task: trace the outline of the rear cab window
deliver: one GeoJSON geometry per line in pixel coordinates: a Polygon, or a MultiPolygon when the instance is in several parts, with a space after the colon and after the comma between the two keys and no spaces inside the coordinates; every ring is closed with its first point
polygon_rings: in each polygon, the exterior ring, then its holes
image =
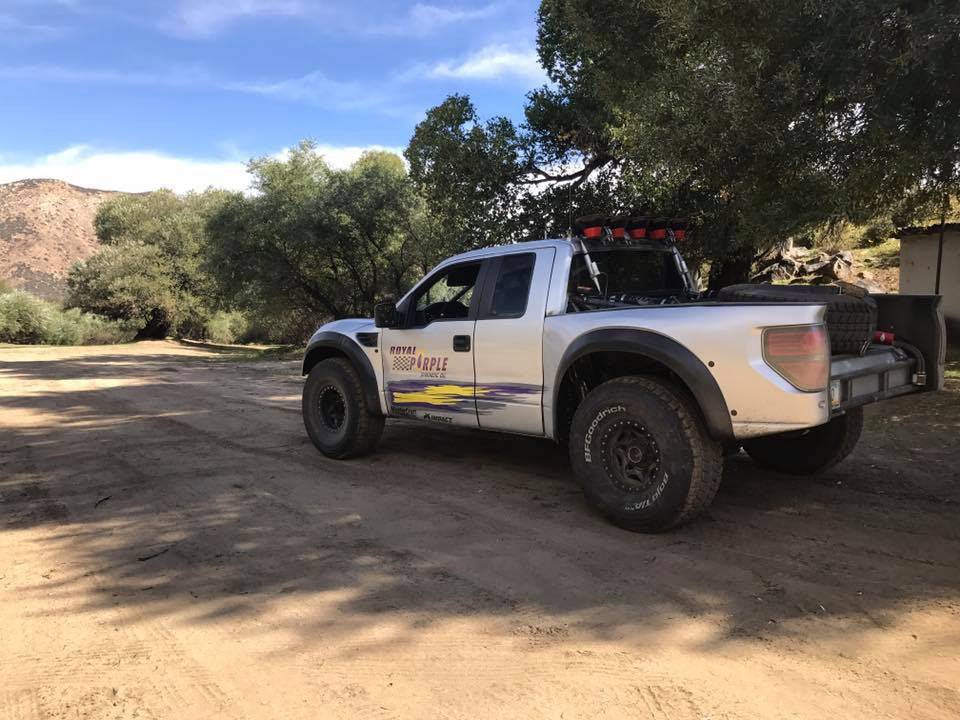
{"type": "Polygon", "coordinates": [[[488,319],[499,318],[520,318],[526,313],[536,256],[532,252],[505,256],[500,259],[489,307],[483,316],[488,319]]]}

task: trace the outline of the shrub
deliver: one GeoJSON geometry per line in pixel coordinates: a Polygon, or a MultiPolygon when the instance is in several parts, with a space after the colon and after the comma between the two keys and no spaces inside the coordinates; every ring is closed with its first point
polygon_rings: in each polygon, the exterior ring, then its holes
{"type": "Polygon", "coordinates": [[[239,311],[221,311],[213,314],[207,321],[205,325],[205,338],[215,343],[226,344],[231,344],[243,341],[249,330],[251,324],[246,315],[239,311]]]}
{"type": "Polygon", "coordinates": [[[132,341],[138,330],[137,324],[126,321],[117,321],[81,311],[77,309],[63,310],[57,306],[21,291],[0,294],[0,342],[23,344],[75,345],[96,344],[109,344],[132,341]]]}
{"type": "Polygon", "coordinates": [[[13,343],[43,343],[49,319],[49,308],[47,303],[23,291],[14,291],[0,295],[0,342],[13,343]]]}

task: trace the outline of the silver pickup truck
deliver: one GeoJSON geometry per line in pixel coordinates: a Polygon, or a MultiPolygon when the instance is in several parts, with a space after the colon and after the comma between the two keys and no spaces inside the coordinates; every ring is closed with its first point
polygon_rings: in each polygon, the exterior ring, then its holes
{"type": "Polygon", "coordinates": [[[779,301],[735,302],[700,295],[670,231],[665,238],[637,237],[604,229],[568,239],[536,241],[471,251],[443,261],[397,303],[378,304],[374,319],[337,320],[321,327],[310,340],[304,360],[303,418],[310,438],[319,450],[331,458],[355,457],[374,450],[388,417],[550,438],[568,447],[573,470],[589,502],[616,524],[635,531],[659,532],[693,519],[710,505],[719,485],[724,453],[743,448],[757,463],[780,472],[811,475],[836,464],[853,450],[862,429],[863,404],[942,387],[945,343],[938,296],[870,295],[875,326],[855,352],[831,353],[831,330],[824,317],[835,288],[779,301]]]}

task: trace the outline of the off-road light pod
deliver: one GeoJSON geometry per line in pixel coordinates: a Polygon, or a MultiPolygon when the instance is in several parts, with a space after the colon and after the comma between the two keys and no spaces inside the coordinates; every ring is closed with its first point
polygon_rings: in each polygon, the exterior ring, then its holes
{"type": "Polygon", "coordinates": [[[627,228],[630,218],[626,215],[609,218],[610,226],[612,237],[616,240],[624,240],[628,237],[627,232],[627,228]]]}
{"type": "Polygon", "coordinates": [[[639,240],[646,239],[649,222],[649,218],[644,216],[637,216],[629,218],[627,222],[626,227],[626,231],[630,239],[639,240]]]}
{"type": "Polygon", "coordinates": [[[820,324],[765,328],[762,337],[763,356],[766,363],[793,386],[802,391],[809,392],[823,391],[827,387],[830,369],[830,353],[829,338],[825,325],[820,324]]]}
{"type": "Polygon", "coordinates": [[[667,230],[669,223],[668,219],[664,218],[658,218],[650,221],[647,231],[647,236],[652,240],[666,240],[668,235],[667,230]]]}
{"type": "Polygon", "coordinates": [[[678,218],[670,221],[670,227],[675,241],[682,241],[686,238],[686,234],[689,224],[687,220],[682,218],[678,218]]]}
{"type": "Polygon", "coordinates": [[[604,228],[609,225],[609,217],[602,215],[591,215],[578,218],[574,224],[574,228],[578,236],[588,239],[598,239],[603,237],[604,233],[604,228]]]}

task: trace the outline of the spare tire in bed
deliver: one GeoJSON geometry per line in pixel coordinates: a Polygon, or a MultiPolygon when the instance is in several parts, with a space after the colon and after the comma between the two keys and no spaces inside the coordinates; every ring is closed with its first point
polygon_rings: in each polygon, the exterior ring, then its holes
{"type": "Polygon", "coordinates": [[[825,320],[830,337],[832,354],[859,354],[872,339],[877,319],[876,302],[868,296],[863,298],[840,293],[838,288],[822,286],[755,284],[740,284],[722,288],[717,294],[720,301],[747,302],[788,302],[826,304],[825,320]]]}

